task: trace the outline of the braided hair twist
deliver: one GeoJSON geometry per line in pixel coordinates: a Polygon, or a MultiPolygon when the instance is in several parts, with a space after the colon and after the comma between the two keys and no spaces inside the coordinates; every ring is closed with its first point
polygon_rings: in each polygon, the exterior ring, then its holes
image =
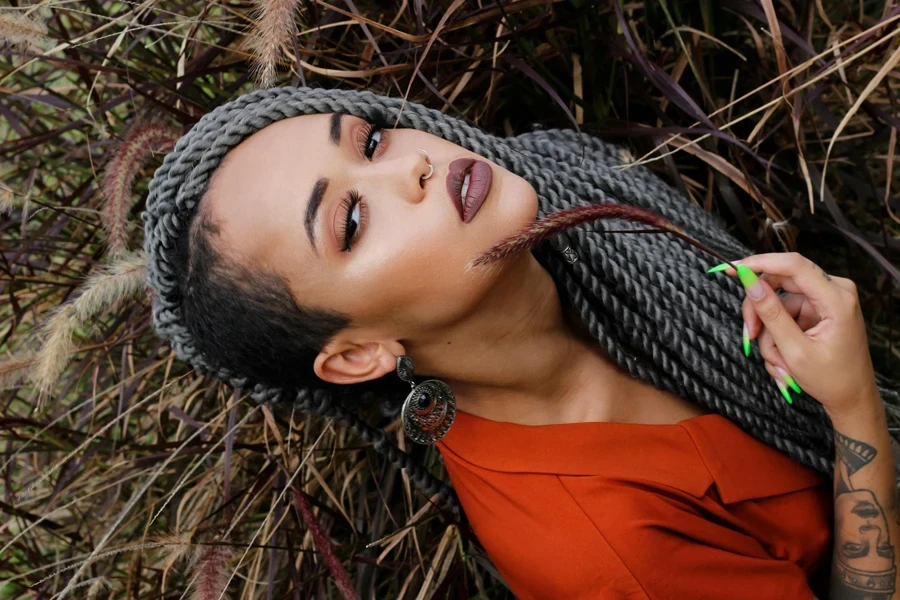
{"type": "MultiPolygon", "coordinates": [[[[440,500],[455,512],[460,509],[453,490],[389,441],[383,430],[367,424],[322,388],[287,390],[274,388],[261,381],[249,381],[237,364],[219,364],[201,353],[184,322],[172,249],[178,237],[187,235],[197,207],[224,156],[247,137],[274,122],[299,115],[340,112],[370,120],[385,116],[400,126],[429,132],[478,154],[527,180],[537,192],[540,215],[592,203],[628,204],[654,211],[684,229],[689,235],[724,255],[739,257],[752,253],[726,232],[718,220],[643,167],[626,167],[621,150],[589,135],[563,130],[538,131],[509,138],[498,138],[453,117],[417,104],[360,91],[284,87],[252,91],[209,112],[179,141],[154,175],[144,214],[147,281],[154,293],[153,318],[157,332],[170,341],[178,357],[232,385],[252,388],[256,402],[291,403],[299,410],[346,424],[407,474],[428,494],[440,493],[440,500]]],[[[833,470],[833,440],[830,422],[819,404],[803,394],[788,408],[757,354],[749,362],[740,350],[742,288],[735,278],[706,276],[707,255],[680,239],[664,235],[620,235],[604,233],[628,225],[622,221],[608,220],[569,230],[532,252],[555,280],[565,303],[574,308],[592,335],[620,367],[634,377],[699,404],[730,419],[748,433],[827,476],[833,470]],[[559,252],[568,247],[575,251],[580,259],[570,264],[559,252]]]]}

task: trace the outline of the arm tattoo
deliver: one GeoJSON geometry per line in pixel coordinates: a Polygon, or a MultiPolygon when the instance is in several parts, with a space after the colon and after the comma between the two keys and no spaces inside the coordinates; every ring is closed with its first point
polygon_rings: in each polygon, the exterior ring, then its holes
{"type": "Polygon", "coordinates": [[[846,466],[848,478],[860,469],[871,462],[875,457],[877,453],[875,448],[861,441],[855,440],[835,431],[836,452],[838,457],[842,464],[846,466]]]}
{"type": "Polygon", "coordinates": [[[826,280],[831,281],[832,279],[820,266],[819,268],[826,280]]]}
{"type": "Polygon", "coordinates": [[[836,454],[840,464],[835,489],[835,520],[836,524],[834,560],[832,572],[831,599],[836,600],[891,600],[895,591],[896,569],[894,561],[894,547],[891,542],[886,514],[873,492],[865,488],[854,488],[851,476],[864,468],[876,457],[877,449],[859,440],[855,440],[835,431],[836,454]]]}

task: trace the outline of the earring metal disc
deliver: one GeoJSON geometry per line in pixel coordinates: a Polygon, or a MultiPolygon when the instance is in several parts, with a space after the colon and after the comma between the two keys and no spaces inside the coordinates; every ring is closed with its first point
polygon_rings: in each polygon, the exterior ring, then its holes
{"type": "Polygon", "coordinates": [[[397,357],[397,364],[396,371],[400,379],[409,384],[414,384],[414,367],[412,359],[408,356],[405,355],[397,357]]]}
{"type": "Polygon", "coordinates": [[[403,404],[401,411],[401,415],[404,428],[409,438],[418,444],[431,444],[441,439],[449,430],[455,418],[456,408],[455,398],[449,386],[440,380],[427,380],[416,386],[409,394],[403,404]]]}

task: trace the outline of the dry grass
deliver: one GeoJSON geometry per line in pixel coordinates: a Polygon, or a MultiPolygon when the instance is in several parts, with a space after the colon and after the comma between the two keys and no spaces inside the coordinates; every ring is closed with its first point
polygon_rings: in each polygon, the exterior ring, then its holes
{"type": "MultiPolygon", "coordinates": [[[[0,598],[162,598],[511,598],[467,527],[439,513],[369,446],[341,429],[283,410],[254,407],[242,393],[191,372],[152,333],[140,257],[127,251],[141,246],[140,213],[150,176],[170,140],[215,106],[256,85],[302,84],[364,88],[426,104],[500,134],[528,132],[534,127],[577,127],[623,145],[628,161],[656,169],[697,204],[721,216],[738,237],[758,251],[799,250],[835,274],[853,278],[859,287],[876,369],[887,376],[900,376],[896,310],[900,216],[896,162],[900,83],[900,8],[894,3],[821,1],[806,3],[673,0],[625,3],[536,0],[490,3],[274,1],[186,3],[43,0],[30,8],[0,9],[0,134],[0,270],[0,598]]],[[[372,406],[359,406],[360,413],[402,441],[402,429],[372,406]]],[[[414,447],[415,455],[442,475],[436,450],[414,447]]]]}
{"type": "Polygon", "coordinates": [[[0,43],[21,51],[36,54],[40,53],[51,46],[51,42],[47,35],[47,27],[40,19],[29,16],[22,10],[7,9],[0,12],[0,43]]]}

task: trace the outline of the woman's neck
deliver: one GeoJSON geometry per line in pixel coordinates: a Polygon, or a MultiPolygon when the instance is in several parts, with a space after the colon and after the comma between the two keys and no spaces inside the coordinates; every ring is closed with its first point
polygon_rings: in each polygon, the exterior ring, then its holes
{"type": "Polygon", "coordinates": [[[503,280],[481,304],[478,312],[433,343],[415,349],[418,370],[442,379],[453,389],[459,410],[491,420],[533,425],[590,421],[629,421],[633,416],[633,404],[623,401],[638,383],[617,368],[609,356],[580,327],[577,317],[568,322],[552,277],[534,259],[530,259],[503,280]]]}

